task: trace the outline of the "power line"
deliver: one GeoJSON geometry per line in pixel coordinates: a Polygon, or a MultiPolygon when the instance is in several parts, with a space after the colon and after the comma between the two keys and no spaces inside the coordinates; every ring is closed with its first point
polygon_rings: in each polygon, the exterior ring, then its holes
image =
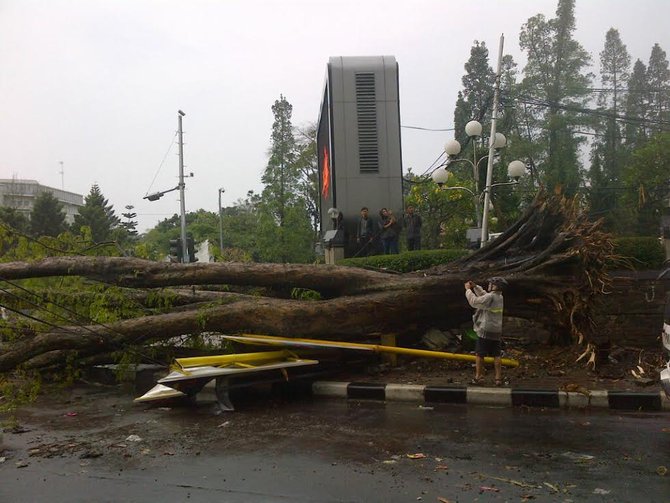
{"type": "MultiPolygon", "coordinates": [[[[0,287],[0,291],[4,292],[9,295],[36,308],[76,326],[94,335],[102,337],[102,334],[77,321],[55,312],[49,310],[48,308],[41,306],[27,298],[18,295],[4,288],[0,287]]],[[[89,317],[83,316],[71,309],[52,300],[51,304],[77,317],[83,318],[90,323],[101,326],[110,332],[123,336],[124,334],[102,323],[96,321],[89,317]]],[[[7,309],[20,315],[44,324],[53,328],[77,335],[79,334],[65,327],[48,322],[32,316],[7,306],[2,306],[7,309]]],[[[111,346],[131,352],[147,360],[157,364],[164,365],[160,362],[147,355],[135,350],[131,347],[124,347],[120,344],[110,341],[111,346]]],[[[24,292],[31,296],[39,298],[38,294],[6,279],[0,277],[0,280],[10,285],[15,288],[24,292]]],[[[131,340],[130,344],[134,343],[131,340]]]]}
{"type": "Polygon", "coordinates": [[[618,89],[610,88],[586,88],[587,91],[594,92],[624,92],[635,93],[658,92],[670,92],[670,88],[616,88],[618,89]]]}
{"type": "Polygon", "coordinates": [[[146,195],[148,195],[159,173],[163,166],[163,165],[167,158],[174,144],[174,140],[178,133],[179,132],[175,132],[174,136],[171,139],[170,144],[152,180],[148,189],[147,190],[146,195]]]}
{"type": "Polygon", "coordinates": [[[526,104],[546,108],[552,108],[606,118],[615,119],[625,123],[637,125],[648,124],[670,127],[670,122],[651,118],[644,118],[628,116],[600,110],[581,107],[573,105],[565,105],[547,100],[541,100],[530,97],[520,96],[516,97],[508,97],[508,99],[513,100],[526,104]]]}
{"type": "Polygon", "coordinates": [[[38,244],[48,250],[50,250],[67,255],[82,255],[89,251],[103,246],[112,245],[119,247],[118,241],[107,241],[99,243],[95,243],[80,250],[76,250],[72,251],[50,246],[42,242],[38,239],[30,236],[19,231],[10,226],[6,225],[0,220],[0,227],[4,229],[11,234],[15,234],[28,240],[38,244]]]}
{"type": "Polygon", "coordinates": [[[420,130],[427,131],[433,131],[440,132],[449,131],[453,131],[456,129],[454,128],[430,128],[415,126],[411,126],[401,125],[401,128],[420,130]]]}

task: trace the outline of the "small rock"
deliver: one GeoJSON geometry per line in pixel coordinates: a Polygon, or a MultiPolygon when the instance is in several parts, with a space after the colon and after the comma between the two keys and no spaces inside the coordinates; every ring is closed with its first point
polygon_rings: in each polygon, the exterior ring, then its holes
{"type": "Polygon", "coordinates": [[[133,434],[134,435],[129,435],[125,440],[129,442],[141,442],[142,440],[142,438],[137,435],[133,434]]]}
{"type": "Polygon", "coordinates": [[[16,467],[19,468],[23,468],[29,466],[29,463],[25,461],[21,460],[17,462],[16,463],[16,467]]]}

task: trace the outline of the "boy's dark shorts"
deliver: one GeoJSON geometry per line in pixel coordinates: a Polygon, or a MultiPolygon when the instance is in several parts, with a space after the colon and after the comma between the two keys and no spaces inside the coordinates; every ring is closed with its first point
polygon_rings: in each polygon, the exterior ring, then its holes
{"type": "Polygon", "coordinates": [[[497,340],[478,337],[476,343],[475,352],[477,356],[486,357],[486,356],[497,357],[501,356],[502,344],[502,340],[497,340]]]}

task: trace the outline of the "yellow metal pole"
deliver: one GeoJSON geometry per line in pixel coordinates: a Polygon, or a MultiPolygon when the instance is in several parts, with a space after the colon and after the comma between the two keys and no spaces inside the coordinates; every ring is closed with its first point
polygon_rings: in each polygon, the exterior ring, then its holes
{"type": "Polygon", "coordinates": [[[280,360],[296,356],[286,349],[281,351],[274,351],[250,353],[231,354],[183,358],[175,359],[175,363],[182,368],[202,366],[221,366],[238,363],[248,363],[246,364],[260,363],[275,360],[280,360]]]}
{"type": "MultiPolygon", "coordinates": [[[[423,357],[446,359],[474,362],[477,358],[473,355],[444,352],[416,349],[348,342],[317,340],[312,339],[290,338],[251,334],[243,334],[238,337],[228,337],[231,339],[244,342],[244,339],[250,339],[247,343],[254,343],[252,339],[261,340],[270,344],[289,344],[293,343],[298,344],[312,344],[320,346],[347,349],[358,349],[409,355],[423,357]]],[[[514,359],[502,358],[501,361],[502,365],[510,367],[518,367],[520,363],[514,359]]],[[[485,357],[485,363],[493,363],[493,357],[485,357]]]]}

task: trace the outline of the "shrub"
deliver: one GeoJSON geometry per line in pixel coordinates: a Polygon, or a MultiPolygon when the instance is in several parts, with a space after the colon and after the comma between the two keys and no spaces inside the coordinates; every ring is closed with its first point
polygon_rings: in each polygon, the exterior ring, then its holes
{"type": "Polygon", "coordinates": [[[636,270],[653,269],[660,269],[665,259],[665,254],[663,246],[657,237],[622,237],[614,240],[614,253],[633,266],[636,270]]]}
{"type": "Polygon", "coordinates": [[[378,255],[367,257],[350,258],[341,260],[336,264],[340,265],[364,268],[384,269],[402,273],[426,269],[431,267],[448,263],[467,255],[471,252],[467,250],[463,249],[448,249],[444,250],[430,250],[410,251],[395,255],[378,255]]]}

